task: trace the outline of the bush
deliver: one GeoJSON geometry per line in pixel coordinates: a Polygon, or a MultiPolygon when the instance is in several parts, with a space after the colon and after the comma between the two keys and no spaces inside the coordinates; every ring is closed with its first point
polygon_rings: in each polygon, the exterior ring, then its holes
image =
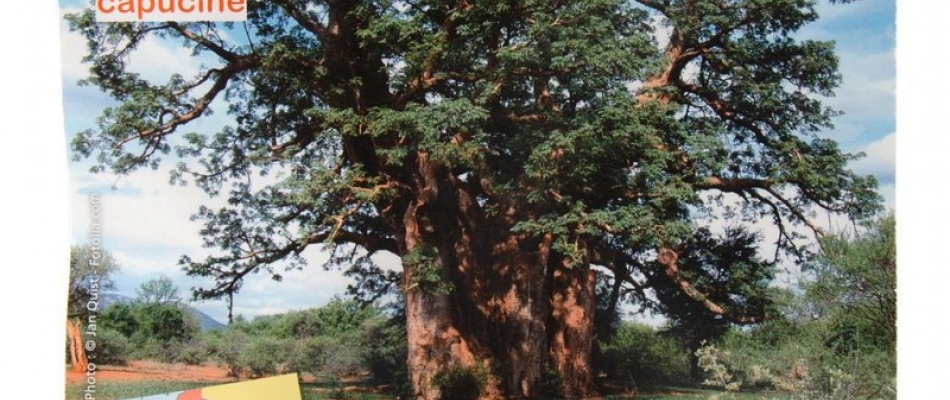
{"type": "Polygon", "coordinates": [[[181,343],[176,352],[176,360],[189,365],[200,365],[211,358],[211,351],[209,348],[208,339],[204,336],[199,335],[185,342],[181,343]]]}
{"type": "Polygon", "coordinates": [[[682,383],[690,376],[688,354],[674,338],[657,331],[647,325],[635,323],[623,323],[609,343],[601,343],[601,354],[597,363],[600,370],[607,374],[607,379],[626,381],[634,386],[664,383],[682,383]]]}
{"type": "Polygon", "coordinates": [[[246,368],[249,372],[251,377],[259,377],[271,375],[276,373],[281,362],[286,359],[286,350],[289,342],[282,340],[269,337],[257,337],[250,340],[243,351],[238,358],[241,367],[246,368]]]}
{"type": "Polygon", "coordinates": [[[433,378],[432,384],[441,392],[440,400],[476,400],[484,389],[487,383],[487,373],[483,370],[479,368],[472,368],[455,365],[437,373],[433,378]]]}
{"type": "Polygon", "coordinates": [[[323,348],[324,351],[322,365],[318,372],[321,374],[332,377],[343,377],[356,375],[365,370],[362,361],[362,350],[357,344],[358,340],[354,339],[321,337],[317,338],[324,341],[323,348]]]}
{"type": "Polygon", "coordinates": [[[240,377],[244,369],[242,355],[247,347],[250,340],[249,335],[230,326],[227,330],[214,332],[208,342],[209,352],[212,357],[227,367],[229,376],[236,377],[240,377]]]}
{"type": "Polygon", "coordinates": [[[394,318],[383,323],[369,324],[364,327],[362,340],[363,344],[362,363],[368,371],[373,382],[379,384],[388,384],[404,382],[408,380],[408,374],[406,362],[408,351],[406,337],[406,326],[400,318],[394,318]]]}
{"type": "Polygon", "coordinates": [[[110,329],[105,329],[98,332],[95,340],[96,348],[94,353],[95,357],[95,362],[99,364],[118,365],[123,365],[127,364],[130,346],[128,339],[120,333],[110,329]]]}
{"type": "Polygon", "coordinates": [[[834,348],[826,345],[829,329],[824,320],[808,323],[799,323],[798,336],[788,336],[783,340],[776,342],[765,341],[757,331],[730,333],[719,347],[706,346],[700,352],[708,384],[722,388],[733,384],[732,388],[768,388],[786,392],[798,399],[809,400],[864,398],[875,399],[895,399],[895,377],[896,363],[894,354],[886,349],[867,352],[856,351],[843,355],[837,353],[834,348]]]}
{"type": "Polygon", "coordinates": [[[146,359],[164,362],[170,362],[174,361],[175,356],[168,351],[174,350],[174,347],[168,347],[163,343],[156,339],[148,337],[142,334],[137,334],[132,336],[129,340],[133,348],[130,354],[132,358],[142,360],[146,359]]]}
{"type": "Polygon", "coordinates": [[[326,339],[318,337],[294,340],[289,341],[289,346],[291,349],[287,354],[284,364],[288,370],[300,373],[306,372],[316,374],[320,372],[325,362],[326,350],[326,339]]]}
{"type": "MultiPolygon", "coordinates": [[[[102,315],[102,324],[108,329],[124,337],[128,345],[127,357],[138,359],[152,359],[164,362],[178,362],[181,351],[185,350],[189,341],[199,333],[198,321],[178,304],[138,303],[116,303],[105,309],[102,315]]],[[[200,355],[188,355],[189,359],[193,361],[200,355]]]]}

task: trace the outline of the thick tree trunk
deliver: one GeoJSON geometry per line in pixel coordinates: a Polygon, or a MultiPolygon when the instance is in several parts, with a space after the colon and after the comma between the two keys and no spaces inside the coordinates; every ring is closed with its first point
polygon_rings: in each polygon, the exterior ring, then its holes
{"type": "Polygon", "coordinates": [[[404,208],[402,216],[404,255],[411,256],[404,266],[410,380],[417,400],[449,399],[439,386],[446,383],[441,377],[448,371],[467,371],[484,383],[481,394],[471,397],[484,400],[537,398],[558,390],[567,396],[582,397],[589,394],[591,385],[590,357],[593,329],[595,275],[586,265],[568,266],[562,257],[552,251],[553,236],[537,237],[512,232],[512,228],[523,216],[513,207],[500,215],[489,218],[474,211],[474,199],[470,198],[443,166],[430,162],[426,152],[419,152],[416,159],[418,173],[413,181],[419,195],[404,208]],[[545,371],[556,371],[561,383],[559,388],[543,388],[545,371]],[[440,283],[431,282],[437,276],[440,283]]]}
{"type": "MultiPolygon", "coordinates": [[[[534,396],[547,360],[547,331],[546,326],[550,313],[548,281],[536,258],[529,254],[511,259],[506,263],[479,266],[464,262],[445,265],[444,275],[451,277],[452,291],[447,294],[434,293],[417,286],[406,292],[410,379],[417,399],[433,400],[442,398],[436,379],[441,372],[456,368],[465,368],[483,381],[485,387],[478,399],[520,399],[534,396]]],[[[407,270],[407,282],[412,282],[413,271],[407,270]]],[[[458,261],[458,257],[443,257],[442,261],[458,261]]]]}
{"type": "Polygon", "coordinates": [[[551,331],[550,355],[553,366],[561,381],[560,390],[562,397],[585,397],[590,395],[593,384],[592,379],[591,352],[593,345],[594,316],[596,304],[595,294],[596,272],[585,268],[576,267],[557,270],[554,274],[554,284],[555,288],[552,298],[551,331]]]}
{"type": "MultiPolygon", "coordinates": [[[[484,389],[478,398],[482,400],[538,398],[555,390],[568,397],[586,397],[592,388],[590,356],[592,346],[595,276],[593,271],[579,267],[572,269],[560,266],[553,271],[545,265],[547,260],[539,252],[519,251],[520,245],[514,237],[495,246],[495,263],[485,265],[471,264],[470,253],[457,243],[453,256],[441,256],[445,275],[451,279],[453,290],[448,294],[432,293],[420,287],[412,287],[406,294],[410,378],[417,400],[435,400],[444,398],[437,383],[440,372],[463,367],[483,380],[484,389]],[[542,387],[546,371],[557,372],[560,384],[558,388],[542,387]]],[[[415,271],[407,268],[407,287],[411,287],[415,271]]]]}

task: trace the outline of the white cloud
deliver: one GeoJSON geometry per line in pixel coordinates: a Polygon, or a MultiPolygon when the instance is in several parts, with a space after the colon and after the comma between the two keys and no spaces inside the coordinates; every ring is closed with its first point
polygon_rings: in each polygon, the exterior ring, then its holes
{"type": "Polygon", "coordinates": [[[168,185],[168,174],[166,169],[140,171],[120,178],[110,175],[92,175],[77,171],[75,167],[71,171],[74,197],[72,201],[72,227],[74,240],[81,241],[87,235],[89,224],[88,195],[95,192],[101,197],[104,229],[103,236],[105,241],[120,241],[148,247],[153,246],[199,249],[202,244],[197,234],[202,225],[189,219],[201,204],[220,204],[223,200],[217,199],[211,200],[198,188],[192,186],[184,187],[168,185]]]}
{"type": "Polygon", "coordinates": [[[829,99],[828,104],[836,109],[844,111],[847,118],[879,120],[883,118],[887,118],[893,121],[895,110],[895,55],[893,49],[874,53],[845,52],[839,53],[841,58],[840,69],[843,79],[842,85],[836,92],[836,97],[829,99]]]}
{"type": "MultiPolygon", "coordinates": [[[[106,174],[95,175],[86,173],[74,164],[70,175],[73,197],[71,203],[73,242],[85,242],[89,227],[89,193],[98,193],[101,197],[104,230],[103,239],[105,247],[113,253],[121,267],[115,278],[119,293],[129,296],[135,296],[135,290],[141,283],[161,275],[167,275],[178,284],[183,297],[189,297],[191,287],[210,287],[215,283],[209,278],[187,277],[177,263],[180,256],[187,255],[199,261],[214,250],[203,249],[198,232],[202,224],[190,221],[190,217],[202,203],[211,207],[223,207],[225,199],[209,199],[199,188],[168,185],[167,167],[156,170],[144,170],[119,178],[106,174]]],[[[308,265],[302,270],[282,271],[279,265],[274,268],[286,278],[281,282],[273,281],[268,273],[263,271],[247,276],[240,292],[235,298],[235,314],[255,316],[308,308],[323,305],[336,295],[342,295],[352,280],[338,270],[325,271],[322,267],[328,256],[315,247],[303,253],[308,265]]],[[[226,320],[227,311],[224,301],[204,301],[194,306],[222,321],[226,320]]],[[[399,269],[399,259],[390,255],[377,257],[378,262],[386,269],[399,269]]]]}
{"type": "Polygon", "coordinates": [[[875,175],[882,184],[894,184],[896,163],[895,156],[895,149],[896,135],[891,133],[878,140],[868,144],[861,150],[867,155],[863,158],[853,162],[851,165],[855,172],[865,175],[875,175]]]}

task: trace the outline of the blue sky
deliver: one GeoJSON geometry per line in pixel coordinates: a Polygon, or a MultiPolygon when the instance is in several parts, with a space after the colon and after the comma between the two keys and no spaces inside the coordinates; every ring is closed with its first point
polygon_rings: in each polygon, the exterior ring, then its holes
{"type": "MultiPolygon", "coordinates": [[[[88,216],[85,210],[88,194],[101,194],[105,213],[105,246],[114,253],[122,268],[116,279],[119,293],[133,295],[137,285],[160,274],[168,275],[180,284],[183,293],[193,286],[207,286],[210,282],[186,277],[176,263],[179,256],[186,253],[199,260],[205,252],[197,235],[198,225],[188,220],[199,204],[215,205],[196,188],[169,186],[167,168],[154,171],[143,171],[124,177],[88,174],[88,164],[69,162],[70,199],[70,234],[73,242],[84,242],[88,228],[88,216]]],[[[888,207],[895,207],[895,47],[894,0],[866,0],[847,5],[821,4],[820,10],[824,17],[801,32],[802,37],[836,41],[844,81],[834,97],[827,104],[846,113],[836,120],[837,129],[823,134],[838,141],[846,151],[865,151],[869,156],[853,165],[858,172],[877,175],[888,207]]],[[[273,282],[265,275],[251,276],[236,299],[236,312],[251,316],[320,305],[342,291],[348,281],[335,271],[324,271],[318,266],[323,256],[314,250],[307,256],[313,263],[311,268],[289,273],[282,283],[273,282]]],[[[109,103],[109,99],[93,87],[76,87],[75,82],[85,75],[86,67],[79,62],[85,49],[83,40],[65,29],[61,23],[63,95],[66,136],[91,127],[100,110],[109,103]]],[[[131,66],[146,77],[162,77],[170,71],[197,70],[200,63],[185,50],[154,41],[144,44],[131,66]]],[[[195,306],[220,320],[227,319],[224,302],[203,302],[195,306]]],[[[208,119],[189,127],[196,131],[210,131],[223,120],[208,119]]],[[[63,10],[77,10],[87,3],[80,0],[61,0],[63,10]]],[[[219,111],[216,118],[224,118],[225,113],[219,111]]]]}

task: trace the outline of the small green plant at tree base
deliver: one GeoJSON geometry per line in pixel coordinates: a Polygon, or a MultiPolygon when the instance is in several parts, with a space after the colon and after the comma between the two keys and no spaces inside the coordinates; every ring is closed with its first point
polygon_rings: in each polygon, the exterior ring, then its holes
{"type": "Polygon", "coordinates": [[[440,400],[476,400],[484,389],[487,383],[488,374],[483,368],[454,365],[437,373],[431,382],[438,388],[441,394],[440,400]]]}

